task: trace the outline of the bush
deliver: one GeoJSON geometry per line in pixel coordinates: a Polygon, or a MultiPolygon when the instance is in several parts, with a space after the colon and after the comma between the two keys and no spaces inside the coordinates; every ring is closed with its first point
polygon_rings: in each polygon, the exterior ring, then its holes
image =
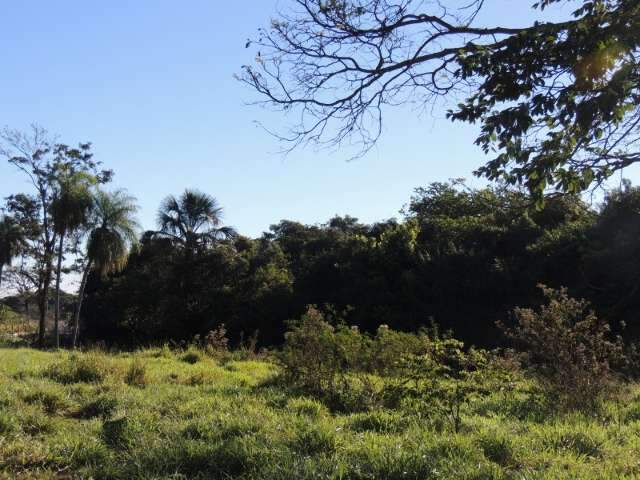
{"type": "Polygon", "coordinates": [[[463,343],[451,338],[431,338],[429,352],[423,355],[408,355],[402,358],[400,378],[386,386],[386,396],[391,406],[406,403],[426,417],[437,415],[449,422],[455,432],[459,432],[462,425],[462,415],[471,402],[487,397],[497,391],[510,391],[513,387],[512,371],[504,368],[502,364],[494,359],[491,353],[471,348],[467,353],[463,349],[463,343]]]}
{"type": "Polygon", "coordinates": [[[324,454],[331,453],[335,450],[337,441],[335,431],[324,424],[320,422],[318,423],[310,423],[301,425],[297,428],[296,435],[289,444],[298,454],[309,456],[324,453],[324,454]]]}
{"type": "Polygon", "coordinates": [[[98,417],[104,420],[108,419],[116,411],[118,404],[117,399],[111,395],[101,395],[90,402],[82,406],[79,413],[81,418],[94,418],[98,417]]]}
{"type": "Polygon", "coordinates": [[[143,388],[147,386],[148,380],[146,374],[146,368],[140,359],[135,359],[131,364],[128,369],[125,375],[124,380],[127,385],[143,388]]]}
{"type": "Polygon", "coordinates": [[[225,325],[221,324],[213,330],[209,331],[204,337],[197,335],[193,338],[193,344],[196,348],[200,349],[208,354],[217,358],[224,358],[229,352],[227,332],[225,325]]]}
{"type": "Polygon", "coordinates": [[[397,373],[397,368],[402,357],[408,355],[421,355],[428,352],[430,343],[430,339],[426,331],[422,330],[417,334],[412,333],[398,332],[391,329],[386,325],[380,325],[371,343],[370,351],[368,355],[368,364],[371,371],[381,374],[386,375],[397,373]]]}
{"type": "Polygon", "coordinates": [[[140,426],[138,423],[127,417],[123,417],[104,421],[101,434],[102,439],[107,446],[116,449],[128,449],[132,446],[134,442],[139,436],[141,432],[140,426]]]}
{"type": "Polygon", "coordinates": [[[98,383],[104,380],[109,370],[103,358],[92,353],[86,354],[76,354],[72,355],[67,359],[51,366],[45,373],[46,376],[58,382],[65,384],[78,383],[82,382],[87,383],[98,383]]]}
{"type": "Polygon", "coordinates": [[[508,466],[514,462],[513,455],[513,446],[510,439],[496,432],[492,432],[489,434],[484,434],[478,439],[478,443],[484,454],[485,458],[502,466],[508,466]]]}
{"type": "Polygon", "coordinates": [[[69,401],[56,391],[40,391],[29,394],[24,397],[24,401],[29,404],[40,404],[45,412],[51,415],[55,414],[69,406],[69,401]]]}
{"type": "Polygon", "coordinates": [[[505,332],[524,352],[525,363],[534,371],[541,384],[550,394],[558,396],[567,407],[593,407],[602,396],[613,391],[617,387],[616,376],[612,368],[613,363],[623,363],[624,347],[621,339],[610,336],[610,328],[607,323],[598,319],[585,300],[580,300],[569,297],[566,289],[556,290],[541,286],[547,302],[539,311],[523,308],[515,308],[514,313],[517,324],[512,330],[499,323],[505,332]]]}
{"type": "Polygon", "coordinates": [[[197,350],[193,348],[190,348],[189,350],[182,355],[181,360],[189,364],[195,364],[202,360],[202,354],[197,350]]]}
{"type": "Polygon", "coordinates": [[[315,307],[311,306],[299,321],[290,323],[290,329],[285,335],[285,343],[279,358],[284,367],[284,372],[287,382],[310,393],[318,395],[335,390],[336,383],[347,365],[346,358],[336,338],[334,327],[326,322],[322,314],[315,307]]]}

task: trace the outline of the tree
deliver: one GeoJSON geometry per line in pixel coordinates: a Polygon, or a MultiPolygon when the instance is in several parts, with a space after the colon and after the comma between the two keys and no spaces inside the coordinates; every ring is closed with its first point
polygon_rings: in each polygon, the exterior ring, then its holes
{"type": "Polygon", "coordinates": [[[158,234],[167,238],[185,249],[188,253],[192,253],[199,249],[222,239],[235,237],[236,233],[232,227],[222,226],[222,209],[215,198],[202,192],[187,189],[179,198],[170,195],[164,199],[158,211],[157,222],[160,230],[158,234]]]}
{"type": "Polygon", "coordinates": [[[54,226],[54,230],[58,237],[57,265],[56,270],[55,299],[54,328],[54,339],[56,348],[59,348],[60,291],[62,272],[62,262],[65,250],[65,240],[80,228],[87,223],[91,207],[93,202],[91,188],[97,181],[96,177],[83,171],[75,172],[67,162],[57,166],[55,180],[56,184],[54,198],[51,205],[51,215],[54,226]]]}
{"type": "Polygon", "coordinates": [[[73,347],[77,346],[80,316],[89,272],[94,271],[100,275],[104,275],[119,270],[126,264],[129,248],[136,243],[139,229],[135,215],[138,210],[135,199],[123,190],[119,190],[111,193],[98,190],[95,195],[90,228],[86,248],[85,264],[78,296],[78,302],[74,318],[73,347]]]}
{"type": "Polygon", "coordinates": [[[10,265],[14,257],[17,256],[24,240],[22,229],[17,221],[13,218],[9,216],[2,216],[0,219],[0,287],[2,286],[3,270],[5,265],[10,265]]]}
{"type": "MultiPolygon", "coordinates": [[[[448,114],[451,120],[482,124],[476,143],[487,153],[496,155],[475,173],[490,179],[503,179],[512,184],[525,184],[540,202],[547,188],[573,193],[598,185],[616,171],[640,160],[637,142],[640,136],[640,4],[635,0],[572,0],[578,4],[571,18],[556,22],[537,21],[528,27],[487,26],[480,21],[485,1],[424,2],[419,0],[292,0],[293,8],[272,21],[269,28],[261,29],[257,39],[246,43],[257,47],[256,64],[244,67],[239,79],[252,87],[266,104],[294,115],[299,120],[289,132],[277,134],[291,148],[309,142],[334,147],[354,142],[359,145],[358,155],[368,151],[380,137],[385,108],[410,103],[427,108],[443,101],[461,100],[448,114]]],[[[561,0],[541,0],[533,6],[539,12],[561,0]]]]}
{"type": "MultiPolygon", "coordinates": [[[[33,261],[38,280],[38,290],[39,326],[38,344],[42,348],[45,344],[46,322],[51,281],[54,270],[53,261],[56,251],[58,235],[51,214],[51,209],[56,195],[57,175],[63,165],[76,172],[96,173],[99,163],[93,160],[90,152],[91,144],[82,142],[76,149],[51,140],[47,131],[41,127],[33,125],[29,133],[7,129],[0,131],[0,154],[27,177],[35,192],[33,195],[20,194],[9,197],[8,207],[9,212],[19,215],[21,220],[28,228],[29,234],[25,237],[28,242],[28,255],[33,261]]],[[[108,182],[112,175],[111,171],[102,171],[96,175],[100,182],[108,182]]]]}
{"type": "Polygon", "coordinates": [[[638,338],[640,334],[640,324],[637,313],[640,306],[640,245],[638,241],[640,234],[640,188],[625,182],[621,188],[610,191],[606,196],[596,221],[587,234],[588,241],[581,264],[583,268],[586,287],[583,294],[597,307],[599,314],[604,318],[625,322],[626,327],[621,333],[630,338],[638,338]]]}

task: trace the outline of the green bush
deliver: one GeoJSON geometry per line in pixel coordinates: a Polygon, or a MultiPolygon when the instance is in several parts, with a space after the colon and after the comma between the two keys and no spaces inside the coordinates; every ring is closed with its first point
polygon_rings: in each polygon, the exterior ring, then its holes
{"type": "Polygon", "coordinates": [[[423,355],[408,355],[402,358],[399,378],[389,384],[386,388],[385,394],[390,405],[410,404],[413,410],[417,410],[420,415],[427,417],[440,416],[448,421],[455,432],[459,432],[462,425],[462,415],[472,402],[488,397],[497,391],[510,391],[513,387],[512,372],[506,369],[488,352],[471,348],[467,353],[463,349],[463,343],[451,338],[431,338],[429,352],[423,355]]]}
{"type": "Polygon", "coordinates": [[[109,420],[104,420],[102,428],[101,437],[106,445],[114,449],[121,449],[125,450],[131,448],[141,432],[141,429],[137,422],[128,417],[125,416],[120,418],[109,420]]]}
{"type": "Polygon", "coordinates": [[[346,359],[336,339],[334,327],[327,322],[319,310],[311,306],[299,321],[290,323],[290,329],[285,335],[285,343],[279,358],[284,367],[284,373],[288,384],[298,387],[315,394],[333,390],[336,382],[346,365],[346,359]]]}
{"type": "Polygon", "coordinates": [[[140,359],[135,359],[130,365],[125,375],[124,380],[127,385],[143,388],[148,384],[148,380],[145,366],[140,359]]]}
{"type": "Polygon", "coordinates": [[[327,390],[322,397],[332,411],[346,413],[360,412],[367,411],[379,406],[382,401],[382,389],[377,386],[367,374],[357,373],[355,374],[347,373],[340,376],[338,380],[334,384],[331,390],[327,390]]]}
{"type": "Polygon", "coordinates": [[[611,365],[624,362],[624,347],[621,339],[610,336],[610,326],[605,322],[600,320],[589,308],[588,302],[569,297],[566,289],[556,290],[541,286],[547,301],[537,312],[531,309],[517,308],[514,312],[516,326],[511,329],[499,324],[507,334],[523,352],[524,361],[536,375],[541,384],[551,396],[556,396],[567,406],[574,408],[594,407],[603,396],[612,394],[618,387],[617,377],[611,365]]]}
{"type": "Polygon", "coordinates": [[[314,455],[323,453],[325,454],[334,452],[336,448],[336,436],[334,430],[321,423],[308,423],[298,427],[296,433],[290,444],[291,448],[302,455],[314,455]]]}
{"type": "Polygon", "coordinates": [[[380,374],[387,375],[397,373],[400,359],[404,356],[409,355],[420,355],[428,352],[430,344],[430,339],[425,330],[421,330],[418,334],[394,331],[386,325],[381,325],[377,330],[376,334],[372,340],[367,358],[367,363],[370,370],[380,374]]]}
{"type": "Polygon", "coordinates": [[[91,353],[85,354],[75,354],[66,359],[51,366],[44,372],[46,376],[60,383],[66,384],[77,383],[98,383],[104,381],[110,369],[103,358],[96,354],[91,353]]]}
{"type": "Polygon", "coordinates": [[[28,394],[22,399],[29,404],[37,404],[41,405],[45,412],[52,415],[57,413],[69,406],[69,401],[62,395],[58,392],[53,390],[43,390],[28,394]]]}
{"type": "Polygon", "coordinates": [[[514,462],[513,453],[513,446],[511,440],[508,438],[495,432],[487,433],[480,436],[478,443],[487,459],[502,466],[509,466],[514,462]]]}
{"type": "Polygon", "coordinates": [[[339,315],[333,314],[333,320],[339,324],[334,327],[317,307],[309,306],[307,311],[300,320],[289,322],[289,329],[285,335],[285,344],[278,358],[283,366],[287,383],[315,394],[333,392],[345,388],[345,372],[364,372],[388,375],[397,373],[399,362],[403,356],[411,354],[417,355],[428,351],[430,343],[429,337],[424,331],[418,334],[396,332],[383,325],[379,327],[375,337],[363,333],[355,326],[348,326],[342,323],[339,315]]]}
{"type": "Polygon", "coordinates": [[[115,396],[108,394],[103,394],[94,399],[80,408],[80,417],[85,418],[93,418],[98,417],[104,420],[108,419],[117,410],[118,402],[115,396]]]}
{"type": "Polygon", "coordinates": [[[201,352],[192,347],[186,352],[181,356],[181,360],[189,364],[195,364],[201,361],[202,360],[202,356],[201,352]]]}

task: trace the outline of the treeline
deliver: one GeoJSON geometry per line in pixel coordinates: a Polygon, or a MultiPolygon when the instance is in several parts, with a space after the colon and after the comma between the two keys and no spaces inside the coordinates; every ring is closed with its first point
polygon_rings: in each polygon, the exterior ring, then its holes
{"type": "Polygon", "coordinates": [[[44,347],[49,331],[56,346],[63,332],[74,345],[78,339],[128,345],[187,340],[225,326],[233,343],[256,335],[262,345],[281,344],[288,320],[298,318],[313,304],[325,316],[359,327],[363,332],[375,332],[381,324],[400,331],[414,331],[434,323],[470,345],[495,346],[503,341],[495,322],[509,323],[513,308],[535,306],[542,301],[539,283],[552,288],[567,287],[570,295],[590,300],[597,314],[630,340],[640,337],[640,322],[636,314],[640,306],[640,189],[627,183],[607,193],[596,207],[577,195],[551,195],[541,203],[538,196],[500,184],[480,189],[469,188],[461,181],[435,183],[415,190],[399,218],[366,225],[349,216],[332,218],[325,224],[311,226],[283,219],[258,238],[249,238],[224,225],[221,208],[213,196],[189,189],[177,197],[169,196],[159,205],[156,228],[142,233],[136,220],[137,202],[128,193],[109,187],[113,174],[93,159],[90,143],[72,147],[49,140],[44,130],[36,127],[28,134],[6,130],[0,133],[0,153],[30,181],[31,190],[10,195],[0,207],[0,283],[38,306],[39,344],[44,347]],[[71,278],[76,280],[75,302],[61,290],[71,278]]]}
{"type": "Polygon", "coordinates": [[[178,199],[171,197],[159,208],[158,231],[146,232],[131,253],[124,269],[107,276],[91,274],[83,314],[84,338],[130,344],[187,339],[225,325],[234,342],[257,332],[262,345],[280,344],[289,319],[297,318],[312,304],[325,313],[372,333],[382,324],[398,330],[414,331],[433,322],[471,345],[494,346],[503,342],[495,321],[510,322],[509,313],[514,307],[539,305],[542,300],[539,284],[568,288],[571,295],[588,299],[599,315],[630,340],[640,336],[640,325],[636,313],[640,304],[640,190],[627,184],[608,193],[599,207],[593,208],[576,195],[551,196],[538,207],[527,193],[500,186],[472,190],[457,180],[417,189],[402,213],[402,219],[362,225],[355,217],[335,217],[321,225],[305,225],[285,219],[254,240],[220,227],[220,209],[214,204],[199,208],[197,203],[214,201],[206,195],[188,191],[178,199]]]}

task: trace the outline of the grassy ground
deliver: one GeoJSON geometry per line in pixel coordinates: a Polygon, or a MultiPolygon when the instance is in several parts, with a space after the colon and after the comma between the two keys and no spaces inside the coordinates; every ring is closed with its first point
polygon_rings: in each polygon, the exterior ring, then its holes
{"type": "Polygon", "coordinates": [[[191,356],[163,349],[147,350],[131,354],[43,352],[19,348],[4,348],[0,350],[0,478],[193,479],[503,479],[640,479],[640,390],[634,387],[625,401],[608,403],[598,415],[552,413],[545,404],[521,392],[507,398],[501,392],[471,406],[465,415],[461,433],[454,434],[447,424],[396,411],[381,410],[337,415],[315,400],[292,394],[268,381],[278,372],[272,363],[252,361],[230,362],[222,365],[210,358],[195,354],[191,356]]]}

